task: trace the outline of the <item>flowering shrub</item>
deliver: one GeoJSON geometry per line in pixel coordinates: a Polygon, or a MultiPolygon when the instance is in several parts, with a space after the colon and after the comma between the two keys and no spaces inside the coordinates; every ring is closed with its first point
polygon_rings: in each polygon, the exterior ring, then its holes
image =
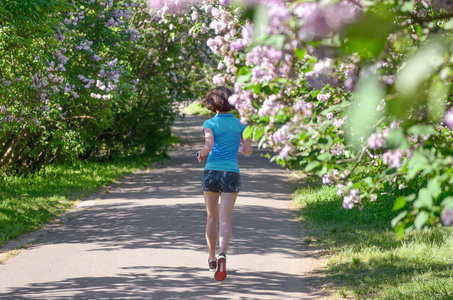
{"type": "Polygon", "coordinates": [[[206,84],[198,81],[204,77],[203,68],[211,62],[206,41],[200,46],[187,32],[193,27],[190,17],[150,14],[143,1],[103,0],[53,1],[44,0],[14,1],[4,0],[0,11],[2,30],[0,38],[0,82],[4,88],[0,89],[0,168],[12,170],[23,169],[28,171],[57,160],[94,157],[98,158],[147,152],[154,153],[165,151],[170,137],[170,126],[176,115],[173,109],[174,102],[193,98],[199,87],[205,88],[206,84]]]}
{"type": "Polygon", "coordinates": [[[36,0],[19,5],[14,1],[4,0],[1,43],[1,83],[8,88],[1,90],[0,168],[8,165],[37,167],[58,158],[86,157],[163,151],[169,134],[169,127],[175,115],[172,109],[173,102],[194,98],[212,85],[232,85],[235,92],[230,101],[239,111],[242,121],[251,123],[245,133],[276,154],[271,159],[282,165],[318,175],[324,184],[336,185],[345,209],[360,209],[364,201],[379,201],[379,194],[398,192],[393,209],[400,214],[391,222],[398,234],[438,223],[452,225],[453,213],[452,140],[453,121],[452,94],[452,1],[441,0],[353,1],[269,1],[153,0],[141,1],[100,0],[58,1],[36,0]],[[44,17],[31,2],[40,4],[53,18],[44,17]],[[43,26],[30,26],[28,18],[43,26]]]}
{"type": "MultiPolygon", "coordinates": [[[[278,153],[272,159],[285,166],[302,169],[320,176],[324,184],[335,184],[343,198],[344,209],[360,208],[364,201],[378,201],[380,193],[391,193],[397,189],[405,191],[406,196],[395,198],[394,210],[402,212],[391,222],[398,234],[441,222],[445,225],[452,225],[453,208],[452,145],[452,40],[451,32],[453,12],[450,2],[439,0],[358,2],[354,1],[326,2],[276,1],[222,1],[210,10],[213,18],[209,26],[217,35],[206,42],[210,49],[222,59],[218,66],[219,72],[213,78],[213,84],[234,84],[235,94],[229,99],[242,115],[242,121],[253,123],[245,132],[258,141],[261,147],[270,148],[278,153]]],[[[178,5],[179,12],[184,9],[180,1],[166,1],[178,5]]]]}

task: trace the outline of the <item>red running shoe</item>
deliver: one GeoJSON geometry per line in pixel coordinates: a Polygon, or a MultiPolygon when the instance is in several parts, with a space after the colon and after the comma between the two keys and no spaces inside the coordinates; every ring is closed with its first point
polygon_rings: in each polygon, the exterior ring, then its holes
{"type": "Polygon", "coordinates": [[[227,276],[226,263],[226,256],[224,253],[220,253],[217,260],[217,267],[216,271],[214,275],[215,280],[220,281],[221,281],[225,280],[227,276]]]}

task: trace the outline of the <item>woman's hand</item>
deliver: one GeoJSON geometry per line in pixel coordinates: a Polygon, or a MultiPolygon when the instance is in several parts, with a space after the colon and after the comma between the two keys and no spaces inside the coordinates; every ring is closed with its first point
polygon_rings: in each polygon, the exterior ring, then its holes
{"type": "Polygon", "coordinates": [[[241,138],[243,145],[239,147],[239,152],[243,154],[248,156],[252,154],[253,150],[251,146],[251,143],[250,138],[245,139],[241,138]]]}

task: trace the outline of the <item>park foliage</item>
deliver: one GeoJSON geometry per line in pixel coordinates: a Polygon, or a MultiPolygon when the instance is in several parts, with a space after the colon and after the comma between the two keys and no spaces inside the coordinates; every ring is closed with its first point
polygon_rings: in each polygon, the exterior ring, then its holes
{"type": "Polygon", "coordinates": [[[4,0],[0,7],[0,142],[0,169],[7,174],[26,174],[36,171],[49,164],[91,158],[103,160],[140,154],[157,154],[165,152],[170,142],[170,127],[176,116],[175,103],[194,98],[206,84],[199,80],[207,77],[205,70],[210,68],[212,56],[202,38],[195,40],[187,34],[192,24],[189,18],[182,16],[170,16],[150,15],[144,1],[90,0],[70,1],[30,0],[24,1],[4,0]]]}
{"type": "Polygon", "coordinates": [[[170,126],[175,117],[174,102],[196,98],[212,85],[231,85],[236,93],[229,99],[240,113],[242,121],[250,124],[244,135],[259,141],[260,146],[278,152],[271,159],[285,166],[319,176],[326,185],[336,185],[345,209],[361,209],[365,202],[379,201],[380,197],[394,197],[394,211],[399,213],[392,223],[398,235],[440,223],[453,225],[453,165],[452,51],[453,8],[450,1],[437,0],[311,1],[214,1],[208,0],[166,1],[82,0],[76,1],[4,0],[0,8],[0,66],[1,96],[0,167],[3,172],[31,172],[54,162],[91,158],[102,159],[144,153],[165,152],[170,136],[170,126]]]}
{"type": "MultiPolygon", "coordinates": [[[[450,1],[432,0],[382,0],[375,1],[222,1],[212,6],[209,1],[190,1],[202,5],[213,18],[209,26],[218,35],[207,40],[207,44],[221,59],[212,83],[233,85],[235,93],[229,100],[240,112],[242,121],[251,123],[244,135],[259,141],[259,146],[278,152],[271,159],[285,166],[320,176],[324,184],[336,185],[345,209],[362,209],[365,202],[379,201],[380,197],[394,196],[393,210],[399,213],[391,223],[400,237],[409,231],[440,224],[453,225],[453,165],[452,51],[453,7],[450,1]]],[[[160,8],[167,2],[166,8],[176,13],[191,13],[191,7],[185,8],[177,1],[147,1],[151,7],[160,8]]]]}

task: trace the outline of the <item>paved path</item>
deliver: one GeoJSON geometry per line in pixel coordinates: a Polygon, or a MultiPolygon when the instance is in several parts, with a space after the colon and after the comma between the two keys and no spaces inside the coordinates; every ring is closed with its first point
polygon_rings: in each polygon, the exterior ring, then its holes
{"type": "Polygon", "coordinates": [[[194,155],[202,143],[202,118],[189,116],[183,121],[177,121],[175,128],[176,133],[184,137],[183,146],[177,151],[173,151],[169,162],[153,170],[139,172],[123,180],[122,186],[97,199],[87,200],[74,212],[67,214],[62,225],[51,227],[29,248],[0,266],[0,299],[277,299],[318,299],[322,297],[311,288],[308,273],[319,263],[312,257],[314,253],[300,242],[301,237],[291,209],[290,194],[291,187],[286,179],[287,173],[261,156],[262,152],[256,149],[252,157],[240,157],[243,190],[240,194],[232,217],[233,231],[228,257],[228,278],[223,282],[215,282],[212,273],[207,270],[207,252],[204,233],[206,215],[199,182],[202,170],[194,155]]]}

